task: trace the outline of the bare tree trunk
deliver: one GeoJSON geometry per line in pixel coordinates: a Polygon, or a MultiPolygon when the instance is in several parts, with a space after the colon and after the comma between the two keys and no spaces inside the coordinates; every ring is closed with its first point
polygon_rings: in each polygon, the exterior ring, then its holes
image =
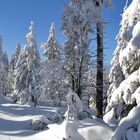
{"type": "Polygon", "coordinates": [[[97,30],[97,70],[96,85],[96,117],[101,117],[102,119],[103,115],[103,37],[102,26],[102,22],[99,22],[96,24],[97,28],[96,26],[97,30]]]}

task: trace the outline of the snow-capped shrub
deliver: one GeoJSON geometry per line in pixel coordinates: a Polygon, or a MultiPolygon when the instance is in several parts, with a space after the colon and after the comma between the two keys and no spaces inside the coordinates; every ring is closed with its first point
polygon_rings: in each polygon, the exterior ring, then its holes
{"type": "Polygon", "coordinates": [[[35,117],[30,121],[29,128],[33,129],[31,130],[36,130],[36,131],[49,129],[47,125],[51,122],[44,116],[41,117],[35,117]]]}
{"type": "Polygon", "coordinates": [[[59,123],[63,121],[63,116],[60,114],[56,114],[54,115],[50,118],[48,119],[55,123],[59,123]]]}
{"type": "Polygon", "coordinates": [[[69,87],[69,92],[66,98],[67,98],[68,108],[67,113],[65,113],[65,117],[69,119],[69,118],[72,119],[78,119],[79,114],[83,112],[83,106],[81,101],[77,94],[70,88],[69,87]]]}
{"type": "Polygon", "coordinates": [[[64,117],[61,113],[58,107],[56,110],[56,112],[52,117],[48,118],[48,119],[54,123],[59,123],[63,121],[64,119],[64,117]]]}
{"type": "Polygon", "coordinates": [[[92,120],[92,114],[89,112],[84,110],[83,112],[79,113],[78,114],[78,119],[81,120],[88,118],[91,118],[92,120]]]}

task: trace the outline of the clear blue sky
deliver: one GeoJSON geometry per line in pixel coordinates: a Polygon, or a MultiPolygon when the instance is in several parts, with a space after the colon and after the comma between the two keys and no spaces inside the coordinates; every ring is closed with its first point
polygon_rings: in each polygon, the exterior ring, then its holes
{"type": "MultiPolygon", "coordinates": [[[[32,19],[35,23],[35,31],[38,44],[41,55],[43,50],[41,49],[40,48],[40,44],[47,41],[50,26],[52,22],[54,22],[56,27],[56,31],[57,39],[62,45],[64,43],[64,39],[62,35],[60,30],[61,24],[61,19],[63,11],[64,5],[70,0],[0,0],[0,34],[2,35],[3,39],[3,49],[6,50],[10,58],[11,55],[15,50],[17,42],[20,41],[23,46],[27,43],[25,37],[26,33],[28,33],[28,28],[32,19]]],[[[113,52],[116,46],[116,42],[115,37],[117,35],[119,28],[120,18],[121,20],[120,15],[122,12],[123,8],[125,4],[125,0],[113,0],[114,8],[113,8],[109,10],[104,10],[103,15],[104,20],[108,23],[105,25],[104,34],[105,38],[104,41],[105,45],[103,46],[108,49],[105,51],[106,57],[110,62],[110,60],[113,52]]]]}

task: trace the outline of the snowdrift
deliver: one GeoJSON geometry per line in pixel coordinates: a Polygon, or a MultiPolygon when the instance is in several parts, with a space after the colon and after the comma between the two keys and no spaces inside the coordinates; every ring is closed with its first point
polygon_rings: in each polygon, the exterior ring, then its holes
{"type": "Polygon", "coordinates": [[[119,126],[118,127],[114,133],[112,139],[113,140],[140,140],[140,105],[138,106],[133,108],[130,112],[127,117],[123,118],[120,122],[119,126]]]}
{"type": "Polygon", "coordinates": [[[42,130],[39,131],[35,129],[30,128],[29,126],[31,122],[31,120],[35,120],[33,121],[35,125],[38,123],[38,119],[39,121],[39,125],[41,121],[42,123],[46,122],[46,118],[43,122],[44,118],[45,117],[40,117],[42,116],[53,117],[56,113],[56,108],[48,107],[39,107],[35,108],[23,105],[14,104],[10,99],[0,95],[0,140],[40,140],[38,139],[45,140],[64,140],[64,138],[67,138],[67,140],[107,140],[111,139],[111,135],[113,134],[113,130],[104,123],[99,120],[93,119],[87,119],[80,121],[76,120],[70,121],[64,120],[62,124],[57,124],[53,122],[51,124],[47,119],[47,130],[42,131],[42,130]]]}
{"type": "Polygon", "coordinates": [[[3,96],[4,95],[0,94],[0,104],[11,103],[13,103],[13,100],[11,98],[3,96]]]}

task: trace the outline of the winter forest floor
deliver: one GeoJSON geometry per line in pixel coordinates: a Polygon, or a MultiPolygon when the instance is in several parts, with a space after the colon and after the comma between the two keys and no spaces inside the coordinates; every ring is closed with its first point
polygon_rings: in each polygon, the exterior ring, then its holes
{"type": "Polygon", "coordinates": [[[52,122],[48,120],[47,122],[48,126],[49,129],[47,129],[43,131],[37,131],[33,130],[30,126],[32,118],[33,119],[42,116],[47,116],[47,118],[51,118],[56,112],[56,108],[52,107],[40,107],[34,108],[26,106],[15,104],[13,103],[11,99],[1,96],[0,99],[0,140],[64,140],[64,138],[68,137],[70,137],[66,139],[73,140],[109,140],[113,132],[113,130],[100,120],[92,119],[88,119],[90,118],[80,121],[75,121],[67,122],[65,119],[62,123],[56,124],[58,123],[52,123],[52,122]]]}

